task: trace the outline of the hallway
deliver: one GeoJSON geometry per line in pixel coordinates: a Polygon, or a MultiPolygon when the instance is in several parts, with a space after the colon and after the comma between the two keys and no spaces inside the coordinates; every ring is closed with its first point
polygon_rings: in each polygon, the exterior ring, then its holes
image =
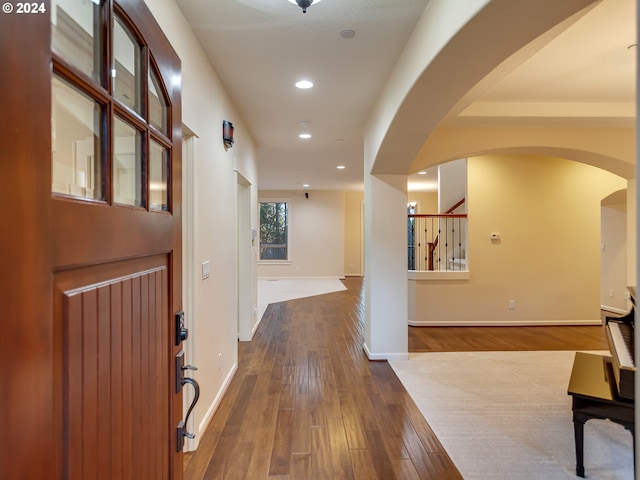
{"type": "Polygon", "coordinates": [[[344,282],[348,290],[270,305],[252,342],[239,342],[239,364],[238,371],[200,442],[198,452],[185,455],[185,480],[214,479],[367,479],[453,479],[462,478],[387,362],[370,362],[363,351],[364,319],[364,304],[362,278],[347,278],[344,282]]]}

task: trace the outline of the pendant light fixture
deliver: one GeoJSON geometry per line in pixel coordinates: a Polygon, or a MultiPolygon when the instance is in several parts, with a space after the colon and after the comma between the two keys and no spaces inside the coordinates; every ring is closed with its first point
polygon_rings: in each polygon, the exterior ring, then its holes
{"type": "Polygon", "coordinates": [[[308,7],[312,5],[314,5],[320,2],[322,0],[288,0],[289,2],[293,4],[297,4],[300,8],[302,8],[303,13],[306,13],[308,7]]]}

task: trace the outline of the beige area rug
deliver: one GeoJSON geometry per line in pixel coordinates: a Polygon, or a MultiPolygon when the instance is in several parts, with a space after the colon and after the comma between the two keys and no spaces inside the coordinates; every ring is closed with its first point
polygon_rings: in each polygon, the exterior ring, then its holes
{"type": "MultiPolygon", "coordinates": [[[[471,352],[410,354],[410,360],[390,363],[465,479],[575,479],[575,453],[571,401],[567,389],[575,352],[570,351],[550,352],[471,352]]],[[[585,425],[585,462],[586,478],[633,480],[632,435],[622,427],[609,421],[589,420],[585,425]]]]}
{"type": "Polygon", "coordinates": [[[261,319],[268,305],[274,303],[340,291],[347,289],[344,285],[338,278],[303,278],[263,279],[259,278],[257,285],[257,297],[258,301],[257,314],[259,319],[261,319]]]}

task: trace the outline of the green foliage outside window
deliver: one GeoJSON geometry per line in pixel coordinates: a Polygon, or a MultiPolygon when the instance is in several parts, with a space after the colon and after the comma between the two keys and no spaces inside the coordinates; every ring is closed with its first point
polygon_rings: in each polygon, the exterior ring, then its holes
{"type": "Polygon", "coordinates": [[[288,204],[285,202],[260,202],[260,260],[288,260],[288,204]]]}

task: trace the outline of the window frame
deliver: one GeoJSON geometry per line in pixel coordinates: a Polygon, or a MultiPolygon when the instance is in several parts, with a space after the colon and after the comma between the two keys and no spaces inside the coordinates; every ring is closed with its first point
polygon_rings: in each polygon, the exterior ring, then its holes
{"type": "Polygon", "coordinates": [[[279,265],[289,265],[292,263],[291,232],[291,202],[289,198],[273,197],[275,198],[258,198],[258,218],[259,222],[258,231],[258,264],[279,265]],[[287,259],[262,259],[261,256],[262,252],[261,231],[260,213],[261,205],[267,203],[285,203],[287,206],[287,253],[287,259]]]}
{"type": "Polygon", "coordinates": [[[159,215],[173,214],[173,196],[172,167],[174,156],[180,153],[174,150],[174,133],[171,128],[173,121],[173,107],[166,83],[151,49],[134,24],[116,0],[100,0],[98,7],[100,17],[96,20],[100,33],[100,44],[95,48],[94,55],[98,54],[102,57],[96,61],[102,72],[101,79],[93,79],[61,54],[52,49],[52,80],[56,77],[103,106],[103,129],[100,142],[96,147],[101,152],[102,162],[100,166],[102,177],[103,199],[99,200],[52,191],[53,199],[107,205],[116,208],[127,208],[140,210],[159,215]],[[141,135],[142,175],[141,184],[142,206],[136,206],[115,202],[114,155],[113,141],[115,117],[138,129],[141,135]],[[134,110],[122,102],[116,97],[110,72],[112,67],[114,52],[111,44],[115,27],[116,17],[126,29],[131,38],[136,40],[140,54],[140,113],[134,110]],[[151,209],[149,172],[150,164],[150,143],[153,139],[167,150],[168,161],[167,192],[167,210],[151,209]],[[154,74],[160,84],[159,95],[163,96],[166,103],[166,113],[167,131],[163,132],[153,125],[149,118],[149,91],[150,71],[154,74]]]}

